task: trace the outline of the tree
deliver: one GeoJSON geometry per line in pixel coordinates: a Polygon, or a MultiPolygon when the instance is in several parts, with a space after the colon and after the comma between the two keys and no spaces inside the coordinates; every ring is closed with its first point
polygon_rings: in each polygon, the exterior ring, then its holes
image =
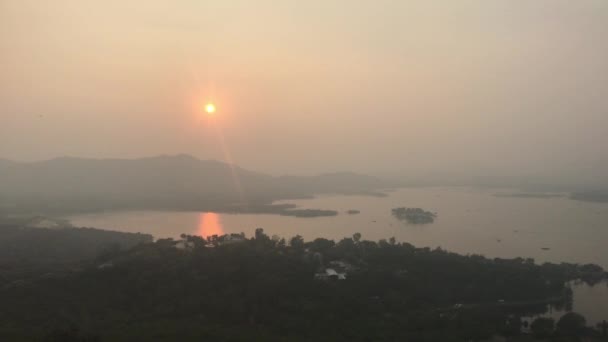
{"type": "Polygon", "coordinates": [[[361,233],[355,233],[353,236],[353,240],[357,243],[359,243],[360,240],[362,236],[361,233]]]}
{"type": "Polygon", "coordinates": [[[555,323],[554,319],[550,318],[543,317],[539,317],[533,321],[530,327],[533,334],[538,338],[545,338],[549,336],[553,333],[555,327],[555,323]]]}
{"type": "Polygon", "coordinates": [[[560,333],[571,335],[575,335],[581,332],[585,328],[586,324],[586,319],[581,315],[577,313],[573,312],[569,312],[562,316],[557,323],[557,328],[560,333]]]}
{"type": "Polygon", "coordinates": [[[300,250],[304,248],[304,241],[302,237],[303,236],[297,235],[291,239],[290,242],[290,246],[291,246],[296,249],[300,250]]]}
{"type": "Polygon", "coordinates": [[[102,340],[98,336],[82,334],[78,328],[73,327],[73,328],[62,330],[56,330],[52,332],[44,338],[44,342],[98,342],[102,340]]]}
{"type": "Polygon", "coordinates": [[[324,238],[318,238],[306,245],[313,251],[318,252],[325,253],[333,247],[335,246],[335,242],[333,240],[329,240],[324,238]]]}
{"type": "Polygon", "coordinates": [[[262,228],[257,228],[255,231],[255,240],[261,241],[262,240],[267,240],[269,239],[267,235],[264,233],[264,229],[262,228]]]}
{"type": "Polygon", "coordinates": [[[605,320],[603,320],[603,321],[597,324],[598,330],[599,328],[601,332],[603,337],[606,337],[608,334],[607,335],[608,329],[608,322],[605,320]]]}
{"type": "Polygon", "coordinates": [[[216,248],[219,244],[219,236],[217,234],[213,234],[215,235],[209,236],[207,237],[208,243],[213,246],[216,246],[216,248]]]}

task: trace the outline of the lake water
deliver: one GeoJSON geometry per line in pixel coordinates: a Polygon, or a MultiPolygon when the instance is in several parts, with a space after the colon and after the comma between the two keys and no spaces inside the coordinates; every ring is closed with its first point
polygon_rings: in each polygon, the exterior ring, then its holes
{"type": "Polygon", "coordinates": [[[142,232],[151,234],[157,238],[176,237],[183,233],[204,235],[245,232],[250,237],[256,228],[261,226],[268,235],[277,235],[287,238],[300,234],[307,240],[319,237],[338,239],[360,232],[367,240],[387,239],[394,236],[400,241],[405,241],[419,247],[439,247],[460,253],[477,253],[492,257],[532,257],[538,261],[596,263],[608,269],[608,249],[604,247],[608,241],[608,203],[595,203],[574,201],[563,197],[542,198],[496,197],[496,193],[509,193],[508,189],[440,188],[408,188],[395,191],[383,198],[364,196],[326,196],[313,199],[288,201],[303,208],[333,209],[341,213],[334,217],[300,218],[286,216],[259,214],[225,214],[186,212],[115,212],[74,216],[69,218],[74,225],[94,227],[129,232],[142,232]],[[422,208],[439,214],[434,224],[412,225],[397,221],[391,214],[391,209],[402,206],[422,208]],[[351,215],[344,213],[350,209],[360,210],[361,214],[351,215]]]}
{"type": "MultiPolygon", "coordinates": [[[[513,189],[486,189],[457,187],[435,188],[406,188],[389,193],[387,197],[353,196],[325,196],[312,199],[288,201],[304,208],[338,210],[340,214],[334,217],[300,218],[285,216],[258,214],[227,214],[184,212],[115,212],[74,216],[69,218],[74,225],[130,232],[150,233],[157,238],[176,237],[183,233],[206,236],[216,234],[245,232],[250,237],[257,227],[262,227],[269,236],[276,235],[287,238],[300,234],[307,240],[323,237],[337,240],[359,232],[368,240],[395,238],[419,247],[439,247],[462,254],[474,253],[492,257],[532,257],[538,262],[550,261],[554,262],[597,263],[608,270],[608,203],[597,203],[574,201],[564,197],[532,198],[494,196],[498,193],[514,193],[513,189]],[[437,213],[438,217],[432,225],[413,225],[398,221],[391,215],[391,209],[397,207],[418,207],[437,213]],[[345,212],[351,209],[361,210],[361,214],[349,215],[345,212]]],[[[608,286],[601,285],[590,288],[583,285],[575,287],[575,309],[587,316],[590,322],[601,319],[608,319],[608,286]]]]}

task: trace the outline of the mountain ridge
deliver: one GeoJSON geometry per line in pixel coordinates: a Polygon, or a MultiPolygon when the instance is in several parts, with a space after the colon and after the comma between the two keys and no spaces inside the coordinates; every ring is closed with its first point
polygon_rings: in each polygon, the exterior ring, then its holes
{"type": "Polygon", "coordinates": [[[253,206],[268,205],[277,200],[309,197],[320,194],[378,194],[380,189],[392,187],[397,183],[350,172],[331,173],[314,176],[272,176],[215,160],[201,160],[191,156],[182,154],[156,156],[133,159],[110,158],[106,159],[63,157],[34,162],[0,162],[0,208],[15,207],[24,211],[31,209],[38,212],[59,211],[72,212],[132,209],[162,209],[177,210],[233,209],[246,202],[253,206]]]}

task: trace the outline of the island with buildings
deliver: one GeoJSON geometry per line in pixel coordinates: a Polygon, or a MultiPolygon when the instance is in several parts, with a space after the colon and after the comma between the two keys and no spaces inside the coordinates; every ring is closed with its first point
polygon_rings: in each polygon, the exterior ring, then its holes
{"type": "Polygon", "coordinates": [[[433,223],[438,214],[428,211],[426,211],[420,208],[414,208],[401,207],[397,208],[392,208],[392,215],[396,218],[401,221],[405,221],[411,224],[426,224],[433,223]]]}

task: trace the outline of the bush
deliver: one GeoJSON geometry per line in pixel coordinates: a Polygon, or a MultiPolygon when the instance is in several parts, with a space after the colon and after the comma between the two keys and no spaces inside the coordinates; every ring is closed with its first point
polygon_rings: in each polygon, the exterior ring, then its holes
{"type": "Polygon", "coordinates": [[[541,317],[536,319],[532,322],[530,327],[532,332],[536,337],[540,338],[544,338],[550,336],[554,332],[555,324],[554,319],[550,318],[541,317]]]}
{"type": "Polygon", "coordinates": [[[559,320],[557,324],[557,328],[560,333],[568,335],[576,335],[581,333],[584,329],[586,325],[586,319],[581,315],[577,313],[573,312],[569,312],[562,316],[559,320]]]}

